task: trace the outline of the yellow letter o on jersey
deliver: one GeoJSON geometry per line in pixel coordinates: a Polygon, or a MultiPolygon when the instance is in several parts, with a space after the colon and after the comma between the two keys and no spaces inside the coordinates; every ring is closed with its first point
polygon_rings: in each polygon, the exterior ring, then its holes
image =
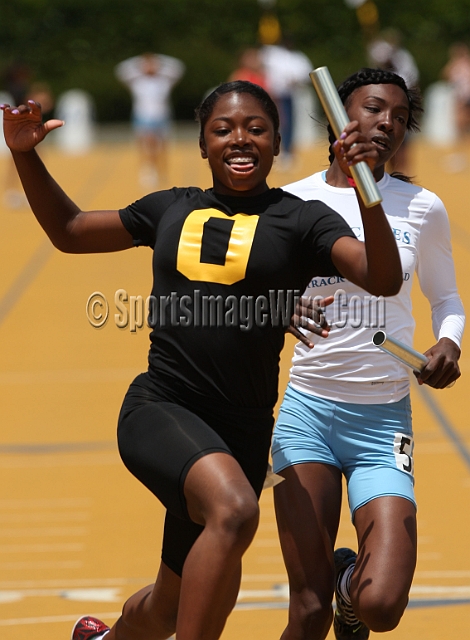
{"type": "Polygon", "coordinates": [[[215,209],[195,210],[189,214],[183,226],[178,247],[177,264],[177,270],[191,280],[220,283],[230,285],[241,280],[245,277],[247,265],[259,216],[239,213],[232,216],[227,215],[215,209]],[[201,253],[204,225],[210,218],[218,218],[231,220],[235,223],[232,228],[224,265],[220,265],[201,262],[201,253]]]}

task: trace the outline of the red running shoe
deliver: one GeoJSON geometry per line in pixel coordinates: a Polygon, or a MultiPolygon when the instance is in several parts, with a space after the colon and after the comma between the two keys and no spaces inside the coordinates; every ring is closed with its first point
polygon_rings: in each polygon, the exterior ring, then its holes
{"type": "Polygon", "coordinates": [[[72,631],[71,640],[91,640],[98,637],[101,638],[111,629],[98,619],[91,616],[83,616],[75,624],[72,631]]]}

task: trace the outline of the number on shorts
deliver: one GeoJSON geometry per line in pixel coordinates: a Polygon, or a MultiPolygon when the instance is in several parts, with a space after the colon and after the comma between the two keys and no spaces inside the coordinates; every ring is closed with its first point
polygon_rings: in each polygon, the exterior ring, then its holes
{"type": "Polygon", "coordinates": [[[395,436],[393,449],[395,457],[397,468],[413,475],[414,471],[414,464],[412,455],[414,443],[411,435],[396,433],[395,436]]]}

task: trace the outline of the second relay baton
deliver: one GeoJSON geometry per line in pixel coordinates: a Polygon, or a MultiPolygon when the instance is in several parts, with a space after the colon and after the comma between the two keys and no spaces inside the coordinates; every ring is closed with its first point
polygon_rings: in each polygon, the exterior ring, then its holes
{"type": "MultiPolygon", "coordinates": [[[[349,119],[327,67],[319,67],[309,74],[314,87],[330,124],[336,137],[339,138],[349,119]]],[[[359,192],[364,203],[367,208],[373,207],[381,202],[382,198],[379,190],[377,186],[372,172],[366,162],[360,162],[355,165],[351,166],[350,170],[359,192]]]]}
{"type": "MultiPolygon", "coordinates": [[[[420,373],[428,361],[428,358],[424,355],[393,337],[389,336],[383,331],[377,331],[373,336],[373,343],[383,351],[391,355],[404,364],[412,368],[416,373],[420,373]]],[[[450,388],[454,386],[455,380],[446,386],[446,388],[450,388]]]]}
{"type": "Polygon", "coordinates": [[[428,358],[423,354],[406,345],[400,341],[388,335],[383,331],[377,331],[373,336],[373,343],[382,350],[391,355],[406,365],[412,368],[415,372],[420,373],[423,368],[428,361],[428,358]]]}

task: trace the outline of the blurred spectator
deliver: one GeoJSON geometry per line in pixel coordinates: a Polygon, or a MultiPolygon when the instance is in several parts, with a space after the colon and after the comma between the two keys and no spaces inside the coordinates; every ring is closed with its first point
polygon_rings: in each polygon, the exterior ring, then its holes
{"type": "Polygon", "coordinates": [[[95,142],[95,106],[92,96],[82,89],[69,89],[58,97],[55,113],[56,118],[65,122],[65,126],[61,127],[54,132],[54,136],[58,147],[62,152],[71,155],[83,155],[90,152],[95,142]]]}
{"type": "Polygon", "coordinates": [[[262,59],[266,70],[267,89],[277,104],[280,113],[281,149],[281,161],[284,167],[288,168],[292,161],[293,155],[294,111],[294,97],[295,91],[300,85],[309,83],[309,74],[312,69],[312,64],[306,55],[299,51],[292,50],[290,42],[286,41],[282,44],[270,45],[264,45],[261,50],[262,59]]]}
{"type": "MultiPolygon", "coordinates": [[[[392,71],[404,79],[408,88],[418,90],[419,80],[419,70],[412,54],[406,49],[401,46],[402,42],[402,38],[401,33],[396,29],[390,28],[381,32],[380,35],[369,44],[367,52],[369,57],[370,66],[392,71]]],[[[407,132],[405,139],[397,153],[395,154],[387,167],[388,173],[398,172],[406,175],[410,175],[409,160],[409,153],[410,133],[407,132]]]]}
{"type": "Polygon", "coordinates": [[[392,71],[401,76],[405,81],[409,88],[417,87],[419,83],[419,71],[412,54],[401,46],[402,37],[398,30],[391,28],[384,31],[368,45],[368,53],[370,60],[371,66],[392,71]]]}
{"type": "Polygon", "coordinates": [[[33,82],[27,92],[27,99],[31,99],[40,104],[42,109],[43,119],[45,121],[53,117],[54,105],[55,100],[51,89],[48,83],[39,81],[33,82]]]}
{"type": "MultiPolygon", "coordinates": [[[[48,84],[44,82],[31,82],[32,75],[28,66],[21,62],[15,62],[7,68],[4,78],[6,88],[13,104],[17,105],[24,104],[31,99],[41,104],[43,111],[44,120],[51,118],[53,114],[54,100],[52,93],[48,84]]],[[[5,206],[11,209],[19,209],[27,206],[27,201],[20,183],[16,169],[12,158],[10,157],[7,164],[4,181],[4,186],[3,201],[5,206]]]]}
{"type": "Polygon", "coordinates": [[[258,85],[267,90],[267,81],[264,66],[259,49],[255,47],[251,47],[246,49],[239,55],[238,66],[229,76],[229,81],[240,80],[248,81],[258,85]]]}
{"type": "MultiPolygon", "coordinates": [[[[30,68],[22,61],[16,60],[7,66],[3,73],[3,87],[7,95],[4,97],[15,106],[26,103],[31,74],[30,68]]],[[[5,206],[11,209],[18,209],[26,206],[26,199],[19,180],[11,154],[8,149],[8,159],[5,171],[3,190],[3,202],[5,206]]]]}
{"type": "Polygon", "coordinates": [[[449,60],[441,72],[442,78],[451,84],[454,90],[456,123],[459,134],[464,135],[468,134],[470,129],[470,49],[465,43],[459,42],[452,45],[449,49],[449,60]]]}
{"type": "Polygon", "coordinates": [[[27,99],[27,95],[29,90],[31,79],[31,71],[28,65],[21,60],[17,60],[7,66],[3,73],[3,87],[6,92],[10,94],[13,100],[13,104],[17,105],[24,104],[27,99]]]}
{"type": "Polygon", "coordinates": [[[140,172],[141,185],[149,188],[156,187],[158,182],[158,176],[164,174],[166,170],[166,150],[171,118],[170,94],[173,87],[184,74],[185,66],[180,60],[169,56],[152,53],[145,54],[128,59],[118,64],[115,69],[116,77],[130,89],[132,100],[132,122],[139,146],[141,167],[140,172]]]}

